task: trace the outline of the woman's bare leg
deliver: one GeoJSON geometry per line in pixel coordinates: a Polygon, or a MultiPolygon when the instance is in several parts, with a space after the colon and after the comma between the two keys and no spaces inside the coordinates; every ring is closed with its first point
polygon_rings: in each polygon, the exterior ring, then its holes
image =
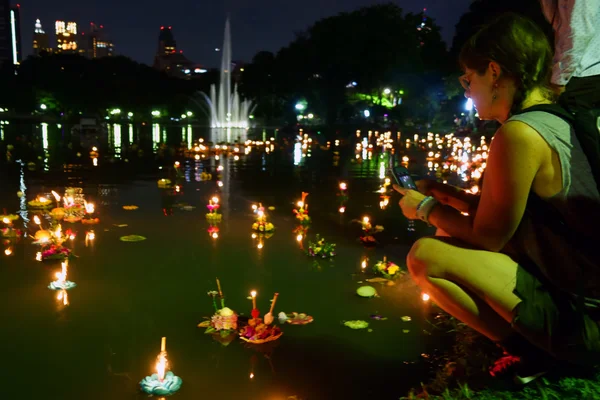
{"type": "Polygon", "coordinates": [[[516,281],[517,264],[507,255],[469,248],[453,238],[445,237],[421,238],[413,246],[407,258],[408,268],[415,282],[427,292],[441,308],[494,341],[502,340],[515,331],[509,325],[513,318],[515,308],[521,300],[513,293],[516,281]]]}

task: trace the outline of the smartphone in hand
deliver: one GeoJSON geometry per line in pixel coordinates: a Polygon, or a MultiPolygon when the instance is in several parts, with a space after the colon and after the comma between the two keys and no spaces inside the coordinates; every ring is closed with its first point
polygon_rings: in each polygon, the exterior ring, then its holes
{"type": "Polygon", "coordinates": [[[400,166],[396,166],[392,168],[392,173],[394,177],[397,184],[402,187],[406,189],[418,190],[416,185],[411,176],[409,172],[405,167],[400,166]]]}

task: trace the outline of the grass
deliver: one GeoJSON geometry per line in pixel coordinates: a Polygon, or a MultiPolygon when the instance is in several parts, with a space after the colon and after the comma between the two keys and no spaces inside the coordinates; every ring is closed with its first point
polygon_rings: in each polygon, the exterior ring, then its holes
{"type": "Polygon", "coordinates": [[[469,399],[486,400],[591,400],[600,399],[600,368],[590,371],[561,370],[540,378],[524,387],[518,387],[511,382],[492,378],[487,370],[501,354],[500,350],[489,340],[462,323],[442,312],[433,318],[431,334],[442,341],[450,342],[449,351],[431,356],[427,360],[431,365],[433,373],[430,381],[417,389],[413,389],[403,400],[414,399],[447,400],[465,400],[469,399]]]}

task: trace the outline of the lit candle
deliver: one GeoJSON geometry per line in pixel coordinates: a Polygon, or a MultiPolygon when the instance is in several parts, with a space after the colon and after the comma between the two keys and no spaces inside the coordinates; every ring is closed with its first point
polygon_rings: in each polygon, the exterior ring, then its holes
{"type": "Polygon", "coordinates": [[[364,271],[366,269],[367,265],[367,259],[363,259],[362,264],[361,262],[361,267],[364,271]]]}
{"type": "Polygon", "coordinates": [[[39,229],[41,229],[41,222],[40,218],[36,215],[33,219],[34,219],[34,223],[38,225],[39,229]]]}
{"type": "Polygon", "coordinates": [[[85,208],[87,213],[89,214],[93,214],[95,210],[95,207],[93,203],[89,203],[85,202],[85,208]]]}
{"type": "Polygon", "coordinates": [[[56,207],[59,207],[59,202],[61,198],[59,194],[57,192],[53,191],[52,190],[52,195],[53,195],[56,201],[56,207]]]}
{"type": "Polygon", "coordinates": [[[7,225],[10,225],[10,221],[9,219],[5,217],[6,218],[3,218],[2,222],[7,225]]]}
{"type": "Polygon", "coordinates": [[[253,309],[256,309],[256,297],[257,293],[256,291],[252,291],[251,293],[253,309]]]}

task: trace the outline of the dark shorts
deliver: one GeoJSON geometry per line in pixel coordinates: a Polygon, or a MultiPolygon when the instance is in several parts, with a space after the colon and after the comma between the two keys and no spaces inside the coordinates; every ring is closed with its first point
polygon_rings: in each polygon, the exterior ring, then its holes
{"type": "Polygon", "coordinates": [[[600,316],[590,309],[580,312],[574,300],[568,294],[555,290],[544,284],[535,276],[519,265],[517,271],[516,284],[514,292],[522,301],[517,307],[512,324],[513,328],[524,336],[530,341],[545,349],[559,359],[582,365],[595,365],[600,364],[600,316]]]}

